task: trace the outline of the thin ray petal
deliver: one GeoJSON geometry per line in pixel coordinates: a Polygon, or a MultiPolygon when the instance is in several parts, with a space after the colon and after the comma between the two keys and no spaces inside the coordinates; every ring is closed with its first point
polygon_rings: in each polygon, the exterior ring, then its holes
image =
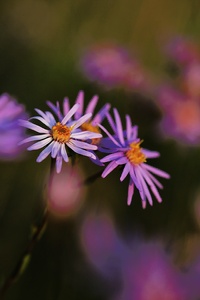
{"type": "Polygon", "coordinates": [[[75,104],[65,116],[61,122],[64,126],[75,113],[78,109],[79,108],[79,104],[75,104]]]}
{"type": "Polygon", "coordinates": [[[27,150],[37,150],[41,148],[42,148],[48,144],[52,141],[52,138],[50,137],[48,138],[47,138],[38,142],[34,143],[34,144],[27,148],[27,150]]]}

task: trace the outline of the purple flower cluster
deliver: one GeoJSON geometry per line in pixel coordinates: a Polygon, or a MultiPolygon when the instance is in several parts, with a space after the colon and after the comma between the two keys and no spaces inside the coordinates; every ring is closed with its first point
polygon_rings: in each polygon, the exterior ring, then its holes
{"type": "Polygon", "coordinates": [[[107,88],[114,88],[118,87],[123,88],[126,90],[144,90],[147,85],[147,75],[138,61],[129,54],[127,50],[122,47],[110,43],[108,44],[103,44],[93,45],[83,56],[81,62],[81,68],[86,77],[91,81],[95,81],[107,88]]]}
{"type": "Polygon", "coordinates": [[[23,147],[19,147],[19,143],[25,136],[25,131],[18,123],[18,119],[22,118],[26,119],[27,117],[24,106],[18,103],[17,100],[12,97],[9,94],[5,93],[0,96],[0,159],[5,160],[9,160],[16,159],[21,154],[24,149],[23,147]]]}
{"type": "Polygon", "coordinates": [[[185,39],[181,38],[177,38],[168,45],[167,53],[172,62],[179,67],[179,74],[177,79],[174,83],[174,85],[170,84],[164,84],[158,91],[157,96],[159,104],[163,113],[163,117],[160,128],[163,134],[169,137],[174,138],[184,144],[193,145],[200,145],[200,70],[200,51],[196,45],[185,39]]]}
{"type": "MultiPolygon", "coordinates": [[[[45,147],[37,158],[37,162],[42,162],[49,154],[54,159],[56,159],[56,169],[58,174],[61,171],[63,159],[67,163],[71,154],[70,151],[96,160],[97,158],[93,151],[99,148],[92,141],[95,139],[99,139],[103,136],[97,129],[92,131],[90,126],[92,126],[90,122],[92,117],[92,112],[96,104],[96,96],[90,102],[91,106],[86,109],[87,113],[83,114],[83,95],[81,91],[77,98],[77,102],[70,108],[68,99],[64,98],[63,109],[63,113],[61,112],[59,104],[54,105],[48,101],[48,105],[52,108],[58,119],[57,122],[54,116],[50,111],[43,112],[39,109],[35,109],[38,114],[38,116],[33,117],[28,121],[21,120],[20,125],[32,130],[39,134],[29,137],[20,143],[34,142],[35,143],[28,147],[28,150],[36,150],[45,147]],[[32,119],[40,121],[44,127],[32,123],[32,119]]],[[[99,121],[103,117],[101,113],[98,114],[99,121]]]]}
{"type": "Polygon", "coordinates": [[[123,241],[115,229],[113,222],[110,217],[106,214],[101,215],[91,214],[85,220],[81,228],[81,241],[84,252],[88,260],[95,268],[99,272],[116,287],[112,300],[130,300],[134,299],[141,300],[195,300],[200,298],[200,288],[199,283],[200,269],[199,258],[194,259],[193,263],[189,266],[187,271],[182,272],[180,268],[174,264],[172,254],[166,252],[165,247],[162,241],[156,240],[146,241],[142,238],[134,237],[127,242],[123,241]]]}
{"type": "Polygon", "coordinates": [[[58,174],[61,170],[63,161],[68,162],[70,156],[76,153],[90,158],[94,162],[101,166],[105,163],[110,162],[101,175],[104,178],[116,168],[124,166],[120,179],[122,182],[129,174],[130,175],[128,193],[128,205],[131,203],[135,187],[138,189],[142,200],[142,207],[145,208],[147,200],[153,206],[153,202],[150,190],[160,203],[162,200],[157,189],[162,187],[161,183],[156,179],[155,175],[165,178],[169,178],[169,175],[165,172],[153,167],[146,163],[149,158],[155,158],[159,156],[158,152],[141,148],[142,141],[138,138],[137,127],[132,125],[130,116],[126,115],[126,129],[123,131],[121,120],[118,111],[114,108],[114,115],[115,119],[109,114],[110,104],[105,104],[93,117],[93,113],[97,105],[98,97],[94,95],[84,111],[84,94],[81,90],[77,97],[74,105],[70,109],[70,103],[68,98],[64,98],[62,110],[58,101],[55,105],[49,101],[47,103],[54,114],[49,111],[43,112],[39,109],[35,109],[38,115],[33,117],[28,120],[21,120],[20,125],[27,128],[37,133],[36,134],[21,141],[21,144],[32,142],[34,143],[28,147],[28,150],[37,150],[43,148],[36,161],[40,162],[50,155],[56,162],[56,169],[58,174]],[[105,127],[101,124],[106,116],[114,134],[110,134],[105,127]],[[96,153],[97,149],[101,153],[110,153],[101,159],[97,157],[96,153]],[[39,121],[42,125],[37,125],[32,121],[39,121]],[[102,137],[102,132],[106,133],[107,137],[102,137]]]}

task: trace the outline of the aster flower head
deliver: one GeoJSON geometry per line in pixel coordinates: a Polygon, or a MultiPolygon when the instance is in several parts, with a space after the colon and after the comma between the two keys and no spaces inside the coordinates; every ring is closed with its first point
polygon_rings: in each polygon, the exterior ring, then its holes
{"type": "MultiPolygon", "coordinates": [[[[20,122],[21,126],[28,128],[39,134],[30,137],[22,141],[21,143],[33,142],[35,143],[28,147],[28,150],[36,150],[45,147],[37,158],[37,162],[41,162],[50,154],[53,159],[56,159],[56,168],[58,174],[61,170],[62,166],[62,161],[68,162],[69,158],[70,152],[75,153],[92,158],[95,160],[96,158],[95,154],[90,150],[96,150],[97,146],[87,142],[89,140],[96,138],[100,138],[103,136],[99,133],[95,133],[90,131],[81,131],[80,126],[89,119],[91,118],[91,113],[86,114],[76,120],[71,119],[78,109],[80,104],[75,104],[66,114],[65,116],[59,117],[58,122],[50,111],[44,112],[38,109],[34,109],[38,114],[38,116],[33,117],[27,121],[22,119],[20,122]],[[32,120],[36,120],[42,123],[42,127],[31,122],[32,120]]],[[[58,108],[57,115],[60,113],[58,108]]]]}
{"type": "Polygon", "coordinates": [[[18,144],[25,136],[25,131],[18,123],[18,119],[24,118],[25,119],[28,117],[25,111],[25,107],[21,104],[20,104],[12,97],[9,94],[5,93],[0,96],[0,158],[4,160],[8,160],[17,158],[24,150],[24,147],[20,147],[18,144]]]}
{"type": "Polygon", "coordinates": [[[113,130],[114,134],[112,136],[101,124],[100,127],[108,136],[102,144],[101,152],[105,152],[110,153],[100,160],[103,163],[109,162],[102,174],[103,179],[116,168],[119,166],[124,166],[120,179],[122,181],[130,174],[127,203],[130,205],[133,197],[135,187],[138,189],[141,197],[143,209],[144,207],[145,209],[147,200],[151,206],[153,202],[149,188],[156,198],[158,202],[161,202],[162,200],[157,189],[163,187],[154,175],[157,175],[164,178],[169,178],[169,175],[163,171],[147,164],[147,160],[150,158],[155,158],[159,156],[158,152],[145,149],[141,147],[142,140],[138,139],[138,130],[137,126],[133,126],[129,115],[126,116],[126,130],[123,130],[121,119],[117,109],[114,109],[114,121],[109,113],[108,115],[108,120],[113,130]]]}
{"type": "MultiPolygon", "coordinates": [[[[85,109],[84,108],[84,91],[80,90],[74,103],[80,105],[74,114],[72,119],[77,120],[85,114],[91,114],[91,117],[87,119],[87,121],[83,123],[80,127],[80,130],[85,131],[90,131],[98,133],[100,133],[100,130],[98,126],[99,122],[101,124],[106,116],[106,115],[110,108],[110,104],[109,103],[105,104],[95,115],[94,112],[98,102],[98,96],[96,95],[95,94],[89,102],[85,109]]],[[[70,109],[70,104],[69,99],[65,96],[63,103],[63,114],[62,112],[58,101],[55,106],[54,104],[53,104],[49,101],[47,101],[47,105],[53,110],[59,119],[60,122],[63,118],[65,114],[67,114],[70,109]]],[[[97,144],[101,140],[98,138],[92,140],[92,144],[97,144]]]]}

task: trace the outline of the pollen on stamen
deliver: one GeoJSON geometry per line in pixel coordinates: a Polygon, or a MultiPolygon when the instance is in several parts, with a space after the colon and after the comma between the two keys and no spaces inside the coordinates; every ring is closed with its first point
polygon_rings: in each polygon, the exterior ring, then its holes
{"type": "Polygon", "coordinates": [[[146,156],[142,152],[140,146],[140,144],[144,141],[140,141],[138,142],[133,142],[129,145],[130,147],[130,149],[125,153],[128,159],[132,164],[137,165],[141,164],[142,163],[146,162],[146,156]]]}
{"type": "Polygon", "coordinates": [[[62,124],[59,122],[57,122],[52,128],[52,136],[54,140],[59,142],[60,143],[65,143],[69,141],[70,137],[71,130],[67,126],[62,124]]]}
{"type": "MultiPolygon", "coordinates": [[[[84,131],[89,131],[97,133],[101,133],[101,132],[98,126],[95,126],[90,123],[90,122],[86,122],[81,125],[81,130],[84,131]]],[[[99,144],[99,143],[101,139],[102,138],[96,138],[92,139],[92,144],[95,145],[99,144]]]]}

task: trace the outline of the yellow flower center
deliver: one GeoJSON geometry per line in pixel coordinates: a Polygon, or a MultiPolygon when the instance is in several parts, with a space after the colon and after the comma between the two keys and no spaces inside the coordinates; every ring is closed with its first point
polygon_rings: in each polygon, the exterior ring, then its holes
{"type": "MultiPolygon", "coordinates": [[[[101,132],[98,126],[93,126],[90,122],[86,122],[81,125],[81,130],[84,131],[90,131],[96,133],[101,133],[101,132]]],[[[96,138],[92,139],[92,144],[95,145],[99,144],[99,143],[101,139],[102,138],[96,138]]]]}
{"type": "Polygon", "coordinates": [[[130,147],[130,149],[125,153],[128,159],[131,163],[136,165],[140,164],[144,162],[146,162],[146,157],[141,151],[140,144],[144,141],[141,141],[137,142],[133,142],[129,145],[130,147]]]}
{"type": "Polygon", "coordinates": [[[65,143],[69,141],[70,137],[71,130],[67,126],[62,124],[59,122],[57,122],[52,128],[52,136],[54,140],[59,142],[60,143],[65,143]]]}

